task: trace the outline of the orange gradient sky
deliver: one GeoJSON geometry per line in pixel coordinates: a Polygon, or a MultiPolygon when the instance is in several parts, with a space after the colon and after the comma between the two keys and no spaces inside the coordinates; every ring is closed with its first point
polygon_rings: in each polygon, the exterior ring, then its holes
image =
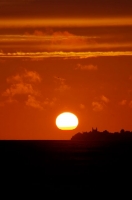
{"type": "Polygon", "coordinates": [[[104,0],[99,1],[97,0],[77,0],[73,2],[69,0],[60,1],[54,0],[49,1],[33,0],[25,1],[23,0],[15,1],[4,0],[0,2],[0,139],[70,139],[75,133],[85,131],[90,131],[92,127],[97,127],[101,131],[106,129],[113,132],[121,129],[132,130],[132,125],[131,121],[132,117],[132,17],[131,10],[132,4],[131,0],[110,1],[104,0]],[[72,112],[79,118],[79,125],[75,130],[69,131],[62,131],[57,128],[55,122],[57,116],[63,112],[72,112]]]}

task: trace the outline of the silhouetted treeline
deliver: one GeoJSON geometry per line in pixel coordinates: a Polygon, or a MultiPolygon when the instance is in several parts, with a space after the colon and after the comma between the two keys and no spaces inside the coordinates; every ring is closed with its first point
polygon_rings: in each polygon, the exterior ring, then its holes
{"type": "Polygon", "coordinates": [[[83,132],[81,133],[79,132],[73,136],[72,136],[71,140],[86,141],[92,141],[90,140],[95,141],[132,141],[132,131],[126,131],[123,129],[122,128],[120,132],[110,132],[106,130],[105,130],[102,132],[98,131],[97,128],[95,129],[92,128],[92,131],[88,132],[83,132]]]}

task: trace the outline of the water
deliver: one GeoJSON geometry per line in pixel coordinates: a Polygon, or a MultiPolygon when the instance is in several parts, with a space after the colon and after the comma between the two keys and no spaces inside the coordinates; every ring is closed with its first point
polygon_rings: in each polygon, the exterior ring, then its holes
{"type": "Polygon", "coordinates": [[[18,184],[25,182],[25,184],[42,185],[49,188],[62,188],[69,187],[73,189],[76,188],[84,188],[105,187],[111,184],[116,186],[118,185],[127,184],[128,179],[132,179],[132,167],[131,160],[132,146],[130,142],[124,143],[106,143],[104,144],[100,142],[59,141],[58,141],[0,141],[0,151],[1,169],[2,175],[1,179],[3,183],[7,184],[13,184],[14,182],[18,184]],[[126,181],[122,183],[123,177],[126,181]]]}

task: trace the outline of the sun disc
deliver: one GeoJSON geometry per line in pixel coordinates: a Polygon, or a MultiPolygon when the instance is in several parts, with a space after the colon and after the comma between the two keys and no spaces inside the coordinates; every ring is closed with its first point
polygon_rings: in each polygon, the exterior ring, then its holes
{"type": "Polygon", "coordinates": [[[59,129],[64,130],[71,130],[75,129],[78,125],[78,120],[77,116],[72,113],[68,112],[63,112],[65,113],[61,113],[56,119],[56,125],[59,129]]]}

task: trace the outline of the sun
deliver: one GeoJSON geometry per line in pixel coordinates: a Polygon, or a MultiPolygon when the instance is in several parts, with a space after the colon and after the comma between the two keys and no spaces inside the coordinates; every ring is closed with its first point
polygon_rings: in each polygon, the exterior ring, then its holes
{"type": "Polygon", "coordinates": [[[56,119],[56,125],[59,129],[64,130],[71,130],[75,129],[78,125],[78,119],[76,115],[72,113],[68,112],[63,112],[65,113],[61,113],[56,119]]]}

